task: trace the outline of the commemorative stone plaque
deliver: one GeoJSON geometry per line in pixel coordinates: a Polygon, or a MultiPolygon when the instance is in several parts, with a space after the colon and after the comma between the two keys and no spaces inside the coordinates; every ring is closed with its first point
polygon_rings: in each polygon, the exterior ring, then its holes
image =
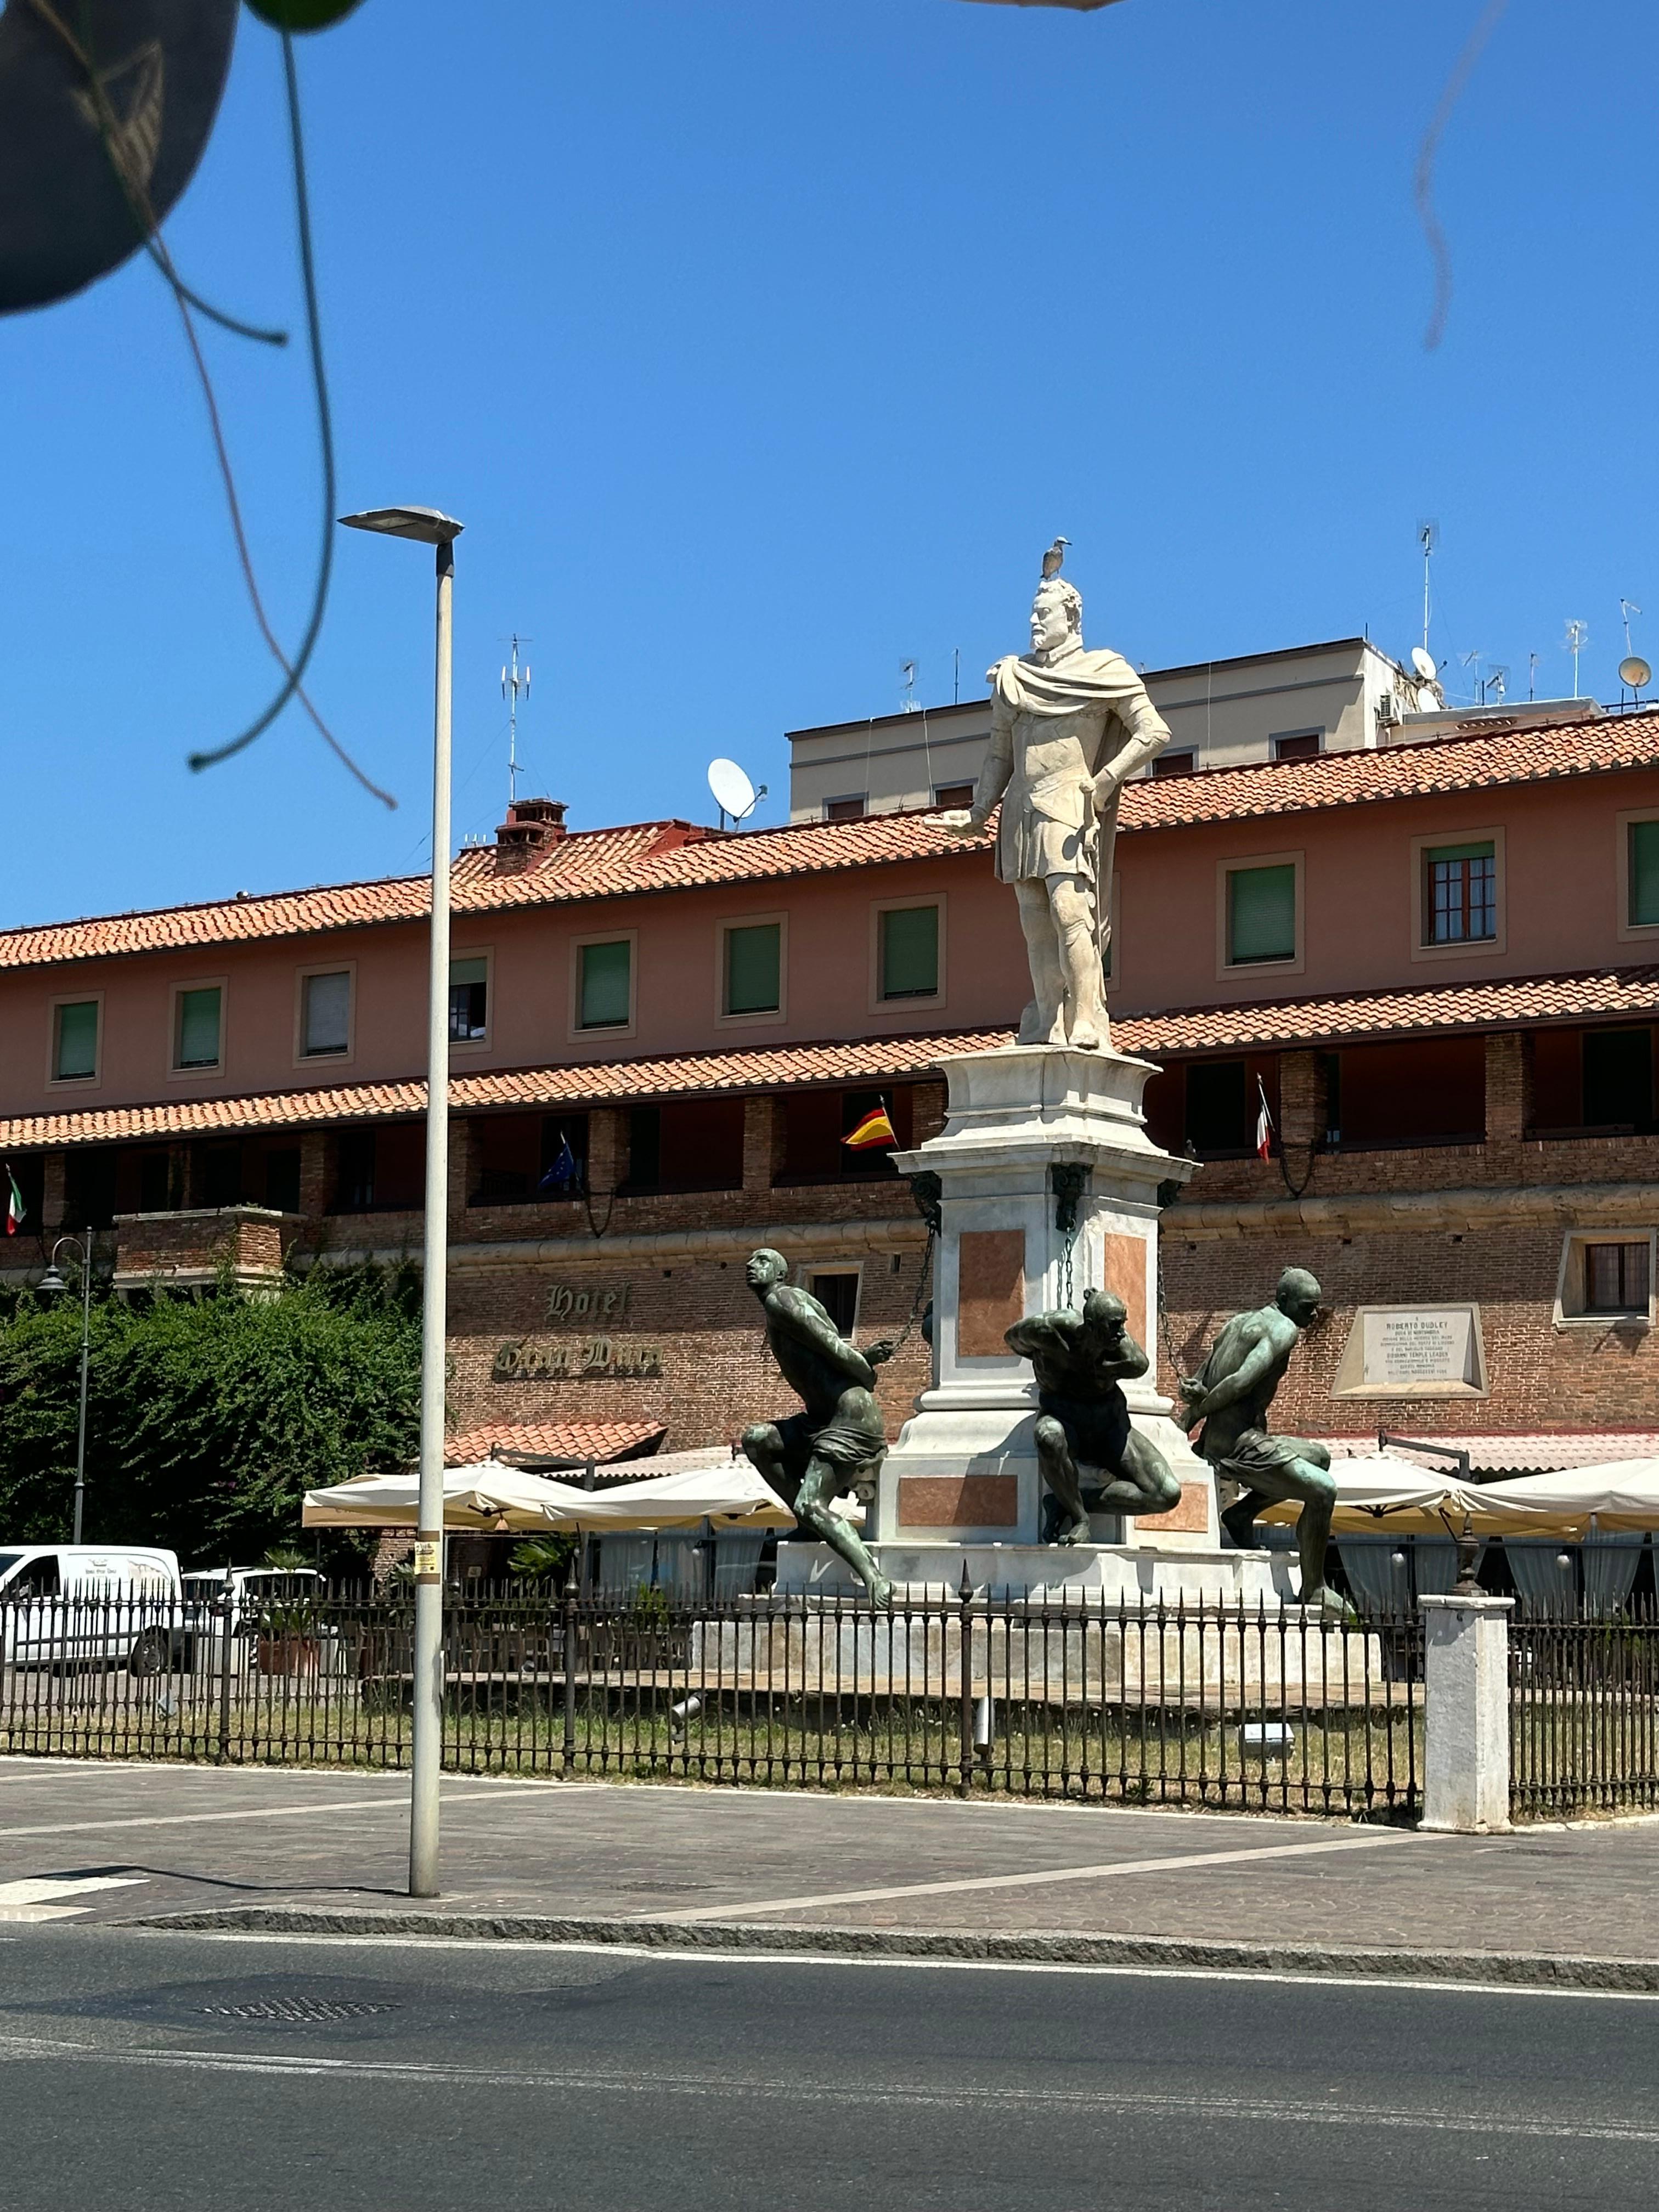
{"type": "Polygon", "coordinates": [[[1338,1398],[1442,1399],[1486,1395],[1487,1382],[1478,1305],[1454,1305],[1358,1309],[1355,1314],[1333,1393],[1338,1398]]]}

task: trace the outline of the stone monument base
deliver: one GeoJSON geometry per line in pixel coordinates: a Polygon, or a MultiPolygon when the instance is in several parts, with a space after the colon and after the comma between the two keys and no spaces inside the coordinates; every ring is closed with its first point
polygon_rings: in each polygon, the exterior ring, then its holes
{"type": "MultiPolygon", "coordinates": [[[[1263,1550],[1165,1548],[1145,1537],[1138,1545],[1106,1541],[1072,1546],[988,1542],[876,1540],[869,1547],[900,1599],[957,1599],[965,1565],[975,1598],[1036,1601],[1066,1596],[1133,1606],[1261,1603],[1273,1609],[1292,1600],[1293,1555],[1263,1550]]],[[[778,1546],[775,1589],[779,1595],[865,1601],[864,1587],[850,1568],[823,1543],[786,1540],[778,1546]]]]}

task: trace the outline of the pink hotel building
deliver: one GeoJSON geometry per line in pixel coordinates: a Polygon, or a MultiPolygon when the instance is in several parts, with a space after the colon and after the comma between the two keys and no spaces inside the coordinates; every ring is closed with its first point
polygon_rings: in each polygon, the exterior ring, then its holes
{"type": "MultiPolygon", "coordinates": [[[[1111,997],[1116,1043],[1158,1064],[1146,1098],[1155,1135],[1205,1164],[1164,1219],[1164,1382],[1227,1311],[1262,1298],[1285,1263],[1312,1267],[1330,1301],[1281,1399],[1282,1425],[1332,1437],[1396,1425],[1471,1442],[1479,1464],[1521,1467],[1652,1446],[1659,1148],[1653,1049],[1659,1008],[1659,713],[1559,719],[1432,738],[1154,779],[1124,794],[1111,997]],[[1428,1409],[1371,1389],[1350,1347],[1364,1309],[1471,1308],[1479,1357],[1428,1409]],[[1259,1095],[1275,1122],[1274,1157],[1254,1153],[1259,1095]]],[[[890,1162],[840,1142],[878,1096],[907,1144],[940,1127],[950,1054],[1009,1036],[1027,992],[1019,929],[984,842],[963,845],[925,808],[726,835],[675,820],[572,830],[557,804],[534,800],[457,862],[452,990],[451,1316],[456,1451],[495,1440],[552,1456],[611,1456],[720,1441],[788,1398],[765,1358],[741,1262],[755,1243],[773,1243],[862,1339],[902,1327],[919,1290],[922,1227],[890,1162]]],[[[426,884],[412,878],[27,927],[0,934],[0,1152],[23,1189],[28,1218],[3,1255],[11,1284],[37,1277],[56,1233],[88,1229],[119,1293],[271,1279],[277,1267],[397,1258],[420,1239],[426,884]]],[[[926,1372],[919,1332],[882,1382],[895,1430],[926,1372]]]]}

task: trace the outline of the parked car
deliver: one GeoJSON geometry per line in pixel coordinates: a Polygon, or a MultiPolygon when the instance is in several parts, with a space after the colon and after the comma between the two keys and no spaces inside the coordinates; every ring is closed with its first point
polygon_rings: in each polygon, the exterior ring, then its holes
{"type": "Polygon", "coordinates": [[[183,1666],[216,1673],[228,1659],[238,1672],[253,1664],[260,1672],[303,1671],[313,1665],[321,1638],[334,1632],[318,1623],[315,1608],[327,1593],[324,1577],[313,1568],[230,1567],[197,1571],[183,1577],[183,1666]],[[228,1620],[232,1648],[227,1655],[222,1644],[228,1620]]]}
{"type": "Polygon", "coordinates": [[[175,1553],[151,1547],[12,1545],[0,1549],[0,1658],[14,1667],[125,1663],[133,1674],[155,1674],[179,1662],[183,1611],[181,1578],[175,1553]]]}

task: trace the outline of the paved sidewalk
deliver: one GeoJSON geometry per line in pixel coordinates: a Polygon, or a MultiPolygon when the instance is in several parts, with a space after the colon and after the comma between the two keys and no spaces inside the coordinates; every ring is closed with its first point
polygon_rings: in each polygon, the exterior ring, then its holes
{"type": "Polygon", "coordinates": [[[944,1951],[1057,1958],[1134,1957],[1322,1971],[1438,1972],[1659,1988],[1659,1823],[1610,1824],[1472,1839],[1265,1816],[611,1784],[445,1780],[443,1898],[417,1904],[404,1896],[408,1780],[400,1775],[0,1760],[0,1920],[129,1921],[212,1914],[226,1925],[371,1927],[396,1923],[446,1932],[720,1946],[944,1951]]]}

